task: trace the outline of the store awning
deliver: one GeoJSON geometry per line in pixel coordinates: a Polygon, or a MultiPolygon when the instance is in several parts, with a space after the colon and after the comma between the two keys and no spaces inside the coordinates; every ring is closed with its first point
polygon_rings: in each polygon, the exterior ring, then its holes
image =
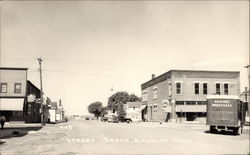
{"type": "Polygon", "coordinates": [[[140,111],[141,111],[146,108],[147,105],[143,105],[140,107],[140,111]]]}
{"type": "Polygon", "coordinates": [[[0,98],[0,110],[13,111],[23,111],[23,109],[24,99],[23,98],[19,99],[21,98],[0,98]]]}

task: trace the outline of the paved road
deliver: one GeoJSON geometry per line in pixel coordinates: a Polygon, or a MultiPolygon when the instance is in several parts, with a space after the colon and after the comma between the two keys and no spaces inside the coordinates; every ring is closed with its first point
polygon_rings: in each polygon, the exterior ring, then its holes
{"type": "Polygon", "coordinates": [[[14,137],[5,139],[1,139],[0,146],[0,150],[1,154],[81,154],[206,154],[247,154],[249,151],[249,134],[246,134],[235,136],[228,134],[211,134],[207,132],[208,127],[203,125],[188,124],[184,125],[151,123],[133,123],[129,124],[125,123],[106,123],[95,121],[73,120],[67,123],[63,123],[52,125],[48,125],[37,131],[30,131],[26,136],[14,137]]]}

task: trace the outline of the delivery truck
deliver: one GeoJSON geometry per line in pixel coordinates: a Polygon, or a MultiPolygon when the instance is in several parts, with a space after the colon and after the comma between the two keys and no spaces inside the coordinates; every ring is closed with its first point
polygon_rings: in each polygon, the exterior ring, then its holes
{"type": "Polygon", "coordinates": [[[242,106],[242,102],[239,100],[238,96],[230,95],[208,95],[207,98],[207,115],[206,124],[210,126],[210,132],[212,133],[216,133],[219,131],[223,130],[227,131],[231,131],[235,134],[239,134],[239,128],[243,129],[243,118],[246,117],[242,115],[242,106]]]}

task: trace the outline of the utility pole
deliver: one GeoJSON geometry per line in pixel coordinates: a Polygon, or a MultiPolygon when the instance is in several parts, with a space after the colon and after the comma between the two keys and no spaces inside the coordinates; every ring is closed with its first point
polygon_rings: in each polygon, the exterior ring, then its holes
{"type": "Polygon", "coordinates": [[[42,80],[42,70],[41,65],[42,61],[43,61],[41,57],[37,58],[38,62],[39,60],[39,65],[40,79],[40,90],[41,88],[40,92],[40,96],[41,102],[40,106],[41,110],[40,113],[41,111],[41,123],[42,125],[44,121],[43,120],[43,95],[42,80]]]}

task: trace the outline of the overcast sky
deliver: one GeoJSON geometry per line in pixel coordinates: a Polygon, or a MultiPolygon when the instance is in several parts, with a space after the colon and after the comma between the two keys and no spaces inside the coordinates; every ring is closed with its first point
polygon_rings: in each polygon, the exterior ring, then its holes
{"type": "Polygon", "coordinates": [[[113,93],[121,90],[141,96],[140,85],[150,79],[152,74],[160,75],[171,69],[227,70],[232,71],[240,71],[241,77],[241,91],[247,84],[247,72],[244,66],[248,65],[249,35],[249,5],[247,1],[151,1],[77,1],[1,1],[1,42],[0,63],[1,67],[28,67],[28,79],[39,87],[39,78],[37,57],[43,57],[43,84],[45,95],[50,97],[53,101],[57,101],[61,98],[67,114],[87,114],[87,105],[96,101],[101,101],[106,105],[107,99],[113,93]],[[114,92],[109,91],[113,86],[114,92]]]}

